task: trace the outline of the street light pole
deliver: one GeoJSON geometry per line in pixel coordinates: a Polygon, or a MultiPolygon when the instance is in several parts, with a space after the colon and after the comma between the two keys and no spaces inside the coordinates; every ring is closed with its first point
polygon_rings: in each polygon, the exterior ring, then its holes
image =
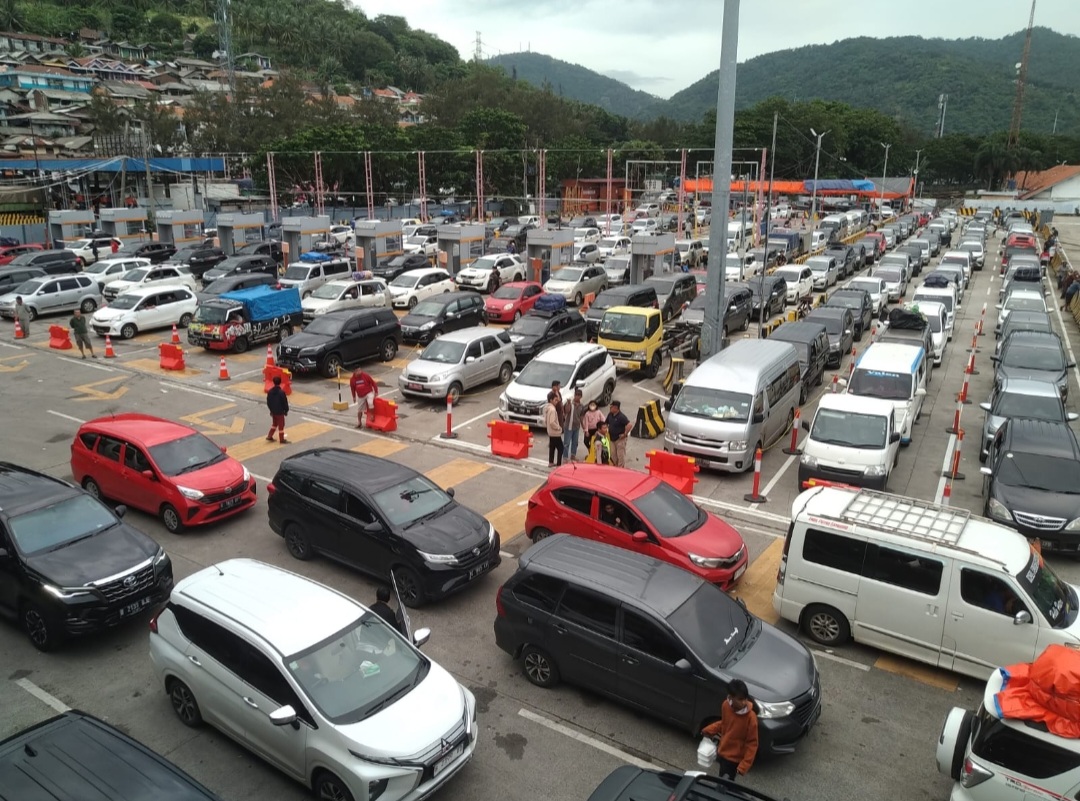
{"type": "Polygon", "coordinates": [[[918,182],[920,158],[921,153],[924,149],[916,149],[916,161],[913,173],[915,184],[913,194],[913,198],[918,196],[918,182]]]}
{"type": "Polygon", "coordinates": [[[881,145],[885,150],[885,157],[883,171],[883,176],[879,204],[879,214],[884,203],[885,189],[885,184],[887,172],[888,155],[891,147],[891,143],[887,144],[881,141],[881,145]]]}
{"type": "Polygon", "coordinates": [[[817,186],[822,138],[831,131],[828,130],[819,134],[811,127],[810,131],[816,138],[816,148],[814,178],[814,185],[812,195],[811,222],[811,228],[815,224],[817,209],[817,186]]]}

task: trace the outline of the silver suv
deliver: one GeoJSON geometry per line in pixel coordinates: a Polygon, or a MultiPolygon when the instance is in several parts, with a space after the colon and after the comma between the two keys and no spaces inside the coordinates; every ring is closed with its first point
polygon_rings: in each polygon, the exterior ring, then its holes
{"type": "Polygon", "coordinates": [[[77,308],[85,314],[91,314],[102,302],[99,285],[87,274],[35,278],[30,279],[0,298],[0,316],[12,319],[15,315],[15,298],[21,295],[31,320],[42,315],[69,312],[77,308]]]}
{"type": "Polygon", "coordinates": [[[513,344],[507,332],[477,326],[444,334],[427,345],[419,358],[409,363],[399,376],[399,388],[404,395],[440,399],[450,396],[455,403],[464,391],[492,380],[504,385],[509,382],[516,367],[516,357],[513,344]]]}
{"type": "Polygon", "coordinates": [[[331,281],[349,278],[352,272],[352,262],[348,259],[340,259],[318,260],[308,261],[302,259],[289,265],[283,276],[279,280],[280,285],[286,287],[295,287],[303,298],[309,297],[315,289],[331,281]]]}

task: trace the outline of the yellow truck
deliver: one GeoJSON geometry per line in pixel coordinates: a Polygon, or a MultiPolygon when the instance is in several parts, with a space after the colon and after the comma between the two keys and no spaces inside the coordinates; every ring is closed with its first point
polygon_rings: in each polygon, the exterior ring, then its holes
{"type": "Polygon", "coordinates": [[[607,310],[600,322],[598,343],[607,349],[618,371],[628,372],[643,371],[647,377],[654,377],[659,373],[665,354],[681,355],[692,350],[696,340],[692,332],[680,327],[664,327],[661,310],[653,308],[617,306],[607,310]]]}

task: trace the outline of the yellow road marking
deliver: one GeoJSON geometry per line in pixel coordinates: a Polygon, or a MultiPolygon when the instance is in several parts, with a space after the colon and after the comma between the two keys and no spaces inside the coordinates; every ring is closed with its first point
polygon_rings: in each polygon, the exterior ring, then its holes
{"type": "Polygon", "coordinates": [[[243,417],[233,416],[231,423],[227,425],[222,422],[216,422],[205,419],[213,414],[235,408],[237,404],[230,403],[182,417],[180,419],[198,428],[205,434],[213,435],[234,434],[239,434],[243,433],[246,421],[243,417]]]}
{"type": "Polygon", "coordinates": [[[955,692],[958,688],[959,680],[956,674],[902,657],[883,653],[874,663],[873,667],[895,674],[950,692],[955,692]]]}
{"type": "MultiPolygon", "coordinates": [[[[181,376],[193,376],[203,374],[202,370],[187,367],[183,370],[165,370],[160,367],[160,363],[158,359],[143,358],[124,362],[124,366],[138,370],[166,376],[178,377],[181,376]]],[[[185,361],[189,355],[185,353],[185,361]]]]}
{"type": "Polygon", "coordinates": [[[227,361],[234,361],[240,363],[250,363],[258,361],[265,361],[265,354],[257,351],[251,351],[244,353],[236,354],[210,350],[212,351],[203,351],[209,355],[214,356],[220,359],[220,356],[224,355],[227,361]]]}
{"type": "Polygon", "coordinates": [[[776,624],[780,618],[772,606],[772,597],[776,584],[776,575],[783,553],[784,539],[775,539],[760,556],[751,563],[737,585],[733,594],[744,601],[748,611],[766,622],[776,624]]]}
{"type": "Polygon", "coordinates": [[[488,512],[485,517],[495,528],[501,537],[501,544],[504,548],[508,543],[523,535],[526,515],[528,508],[527,503],[541,484],[538,484],[517,497],[488,512]]]}
{"type": "Polygon", "coordinates": [[[353,451],[377,457],[384,458],[392,455],[408,448],[408,444],[402,441],[383,438],[379,437],[368,441],[361,445],[352,448],[353,451]]]}
{"type": "Polygon", "coordinates": [[[446,488],[460,484],[488,470],[492,465],[463,458],[458,458],[425,472],[427,478],[441,487],[446,488]]]}
{"type": "MultiPolygon", "coordinates": [[[[231,389],[260,398],[266,398],[263,382],[247,381],[249,382],[239,382],[232,385],[231,389]]],[[[314,405],[322,401],[321,397],[301,392],[294,388],[292,392],[288,397],[291,406],[305,407],[314,405]]]]}
{"type": "Polygon", "coordinates": [[[13,372],[18,372],[25,368],[29,364],[29,360],[21,356],[12,356],[0,359],[0,372],[10,373],[13,372]],[[17,359],[21,359],[18,364],[2,364],[2,362],[10,362],[17,359]]]}
{"type": "Polygon", "coordinates": [[[79,401],[97,401],[118,399],[128,391],[127,387],[121,386],[109,391],[102,390],[96,388],[106,385],[114,385],[120,381],[125,381],[128,376],[122,375],[95,382],[72,387],[73,391],[81,393],[79,397],[73,397],[72,400],[79,401]]]}
{"type": "MultiPolygon", "coordinates": [[[[227,451],[230,456],[242,462],[246,461],[273,451],[281,451],[283,456],[296,451],[286,445],[281,445],[277,440],[267,441],[264,435],[229,447],[227,451]]],[[[286,430],[286,437],[293,443],[298,443],[329,432],[333,430],[332,426],[311,422],[306,422],[293,426],[288,426],[286,430]]]]}

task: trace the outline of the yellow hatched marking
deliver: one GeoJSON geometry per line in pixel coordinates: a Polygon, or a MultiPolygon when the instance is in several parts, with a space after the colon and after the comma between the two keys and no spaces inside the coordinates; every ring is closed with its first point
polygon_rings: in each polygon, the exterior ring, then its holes
{"type": "Polygon", "coordinates": [[[408,448],[408,444],[397,440],[382,438],[375,438],[351,449],[353,451],[376,457],[385,458],[408,448]]]}
{"type": "Polygon", "coordinates": [[[488,470],[491,465],[464,458],[458,458],[425,472],[427,478],[441,487],[446,488],[458,485],[488,470]]]}
{"type": "MultiPolygon", "coordinates": [[[[243,462],[274,451],[281,451],[283,455],[296,451],[288,445],[282,445],[276,440],[268,441],[262,436],[228,447],[227,453],[234,458],[243,462]]],[[[332,431],[332,426],[311,422],[305,422],[294,426],[288,426],[286,430],[286,437],[293,443],[299,443],[332,431]]]]}
{"type": "Polygon", "coordinates": [[[504,547],[510,542],[523,535],[526,515],[528,508],[528,502],[541,484],[537,484],[526,492],[494,509],[485,515],[486,519],[493,525],[502,538],[501,543],[504,547]]]}

